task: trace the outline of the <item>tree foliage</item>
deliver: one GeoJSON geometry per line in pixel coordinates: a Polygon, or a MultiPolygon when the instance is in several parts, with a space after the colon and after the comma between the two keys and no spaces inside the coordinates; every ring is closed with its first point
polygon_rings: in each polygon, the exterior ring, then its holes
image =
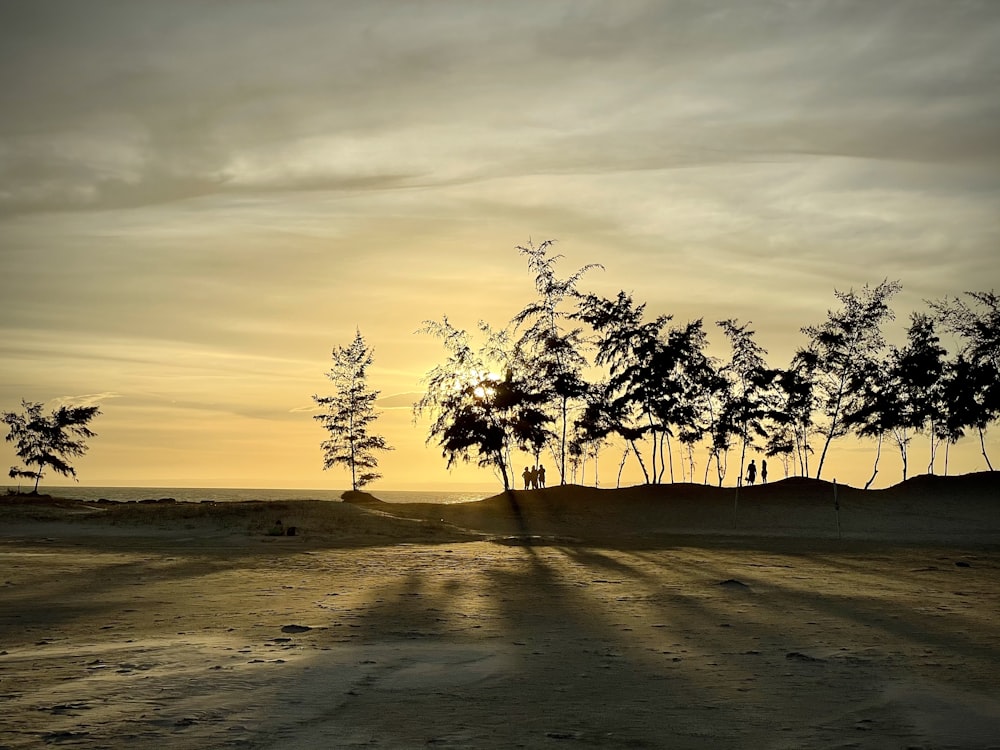
{"type": "Polygon", "coordinates": [[[330,396],[313,395],[313,400],[325,411],[315,416],[329,436],[320,444],[324,457],[324,471],[341,464],[350,470],[352,490],[357,490],[380,478],[381,474],[374,470],[378,467],[377,451],[393,450],[382,436],[369,433],[370,425],[379,417],[374,407],[380,391],[369,389],[367,382],[367,372],[374,360],[374,352],[367,345],[359,329],[351,344],[345,347],[336,347],[332,352],[333,364],[327,375],[334,385],[334,394],[330,396]]]}
{"type": "Polygon", "coordinates": [[[8,427],[7,441],[14,443],[17,456],[22,460],[27,468],[12,467],[9,473],[12,478],[34,479],[33,491],[37,492],[39,484],[47,467],[59,474],[76,478],[76,472],[69,460],[84,455],[88,449],[86,441],[97,436],[87,425],[101,413],[98,406],[60,406],[47,416],[43,414],[43,403],[22,401],[22,412],[5,412],[1,419],[8,427]]]}

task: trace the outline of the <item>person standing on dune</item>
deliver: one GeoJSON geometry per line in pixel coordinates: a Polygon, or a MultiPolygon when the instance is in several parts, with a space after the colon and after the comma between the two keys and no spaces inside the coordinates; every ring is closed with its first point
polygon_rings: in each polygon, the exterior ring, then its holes
{"type": "Polygon", "coordinates": [[[767,463],[766,459],[762,459],[761,470],[761,476],[762,484],[767,484],[767,463]]]}
{"type": "Polygon", "coordinates": [[[752,486],[755,483],[757,471],[757,468],[754,460],[751,461],[747,469],[747,475],[746,480],[748,484],[752,486]]]}
{"type": "Polygon", "coordinates": [[[546,473],[544,465],[539,464],[537,471],[537,479],[538,477],[537,485],[541,488],[545,487],[546,478],[545,480],[546,473]]]}

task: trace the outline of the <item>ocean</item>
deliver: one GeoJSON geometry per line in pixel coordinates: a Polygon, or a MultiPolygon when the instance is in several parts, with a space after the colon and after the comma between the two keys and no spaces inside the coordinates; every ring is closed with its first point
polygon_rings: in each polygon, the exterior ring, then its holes
{"type": "MultiPolygon", "coordinates": [[[[119,502],[171,498],[179,502],[192,502],[213,501],[218,502],[308,500],[340,501],[344,490],[289,489],[201,488],[142,487],[111,487],[61,486],[47,487],[43,485],[39,491],[54,497],[96,501],[102,499],[119,502]]],[[[387,503],[432,503],[451,504],[479,500],[497,493],[481,492],[433,491],[395,491],[374,489],[369,493],[387,503]]]]}

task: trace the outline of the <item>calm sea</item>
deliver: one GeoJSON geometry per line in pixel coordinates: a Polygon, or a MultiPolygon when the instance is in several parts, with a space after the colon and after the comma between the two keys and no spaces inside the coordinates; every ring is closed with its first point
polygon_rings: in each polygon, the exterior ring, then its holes
{"type": "MultiPolygon", "coordinates": [[[[172,498],[179,502],[198,502],[205,501],[228,502],[250,501],[315,500],[340,501],[344,490],[258,489],[139,487],[96,487],[76,486],[43,488],[39,492],[57,497],[94,501],[102,499],[124,502],[138,500],[172,498]]],[[[371,494],[383,501],[391,503],[435,503],[450,504],[479,500],[496,493],[480,492],[433,491],[402,491],[372,490],[371,494]]]]}

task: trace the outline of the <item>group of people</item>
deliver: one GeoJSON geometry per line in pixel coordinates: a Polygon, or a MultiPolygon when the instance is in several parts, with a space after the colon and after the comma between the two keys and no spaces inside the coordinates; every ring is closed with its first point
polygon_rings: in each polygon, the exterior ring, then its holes
{"type": "Polygon", "coordinates": [[[546,486],[545,481],[546,473],[544,465],[540,464],[538,466],[530,468],[526,465],[522,474],[524,482],[524,490],[544,488],[546,486]]]}
{"type": "MultiPolygon", "coordinates": [[[[749,486],[755,484],[757,473],[757,467],[753,458],[747,468],[747,472],[746,481],[749,486]]],[[[760,473],[762,484],[766,484],[768,474],[767,463],[766,459],[762,459],[760,473]]]]}

